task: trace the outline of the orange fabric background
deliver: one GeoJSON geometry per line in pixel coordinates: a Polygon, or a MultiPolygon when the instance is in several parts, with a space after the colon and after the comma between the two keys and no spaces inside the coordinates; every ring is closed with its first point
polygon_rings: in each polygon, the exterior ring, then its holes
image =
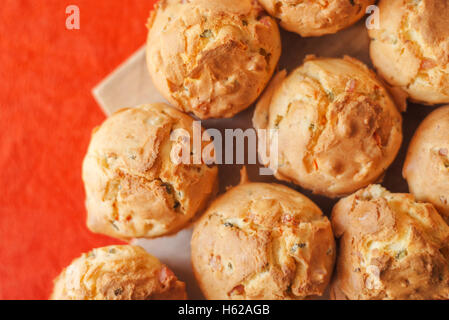
{"type": "Polygon", "coordinates": [[[81,163],[88,144],[92,128],[102,122],[105,117],[93,99],[90,90],[104,77],[144,43],[146,35],[145,23],[155,0],[2,0],[0,13],[0,126],[2,130],[0,141],[0,299],[47,299],[51,291],[53,278],[76,257],[92,248],[119,242],[112,239],[90,233],[85,226],[84,193],[81,178],[81,163]],[[81,30],[66,30],[66,6],[74,4],[80,8],[81,30]]]}

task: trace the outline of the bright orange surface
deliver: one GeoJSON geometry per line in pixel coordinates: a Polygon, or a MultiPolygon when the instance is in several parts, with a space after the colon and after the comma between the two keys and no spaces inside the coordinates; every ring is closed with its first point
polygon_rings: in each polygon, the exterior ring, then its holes
{"type": "Polygon", "coordinates": [[[92,128],[104,120],[104,116],[90,94],[91,89],[103,78],[144,43],[146,35],[145,23],[155,0],[2,0],[0,12],[0,126],[1,130],[0,150],[0,299],[47,299],[51,291],[53,278],[76,257],[92,248],[119,242],[113,239],[92,234],[85,225],[84,193],[81,178],[81,163],[88,144],[92,128]],[[80,7],[81,30],[66,30],[66,8],[70,3],[80,7]]]}

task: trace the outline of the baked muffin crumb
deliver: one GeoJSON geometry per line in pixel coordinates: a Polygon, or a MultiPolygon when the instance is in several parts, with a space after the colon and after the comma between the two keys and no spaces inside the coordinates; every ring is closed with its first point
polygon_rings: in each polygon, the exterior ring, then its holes
{"type": "Polygon", "coordinates": [[[231,117],[251,105],[261,93],[272,75],[281,53],[281,45],[279,32],[276,22],[266,14],[256,1],[248,0],[193,0],[189,1],[169,0],[161,0],[155,7],[148,22],[147,65],[154,83],[161,93],[176,107],[185,112],[192,113],[202,119],[231,117]]]}
{"type": "Polygon", "coordinates": [[[287,187],[275,184],[253,183],[247,181],[231,189],[214,201],[195,227],[191,242],[192,254],[192,264],[196,278],[207,299],[304,299],[311,296],[322,295],[331,276],[336,252],[334,240],[329,221],[315,204],[303,195],[287,187]]]}
{"type": "Polygon", "coordinates": [[[403,169],[403,177],[407,180],[410,191],[418,200],[432,203],[447,222],[449,219],[449,106],[445,106],[435,110],[425,118],[418,128],[409,146],[403,169]]]}
{"type": "MultiPolygon", "coordinates": [[[[83,165],[83,180],[86,192],[87,226],[91,231],[122,239],[143,238],[152,238],[176,232],[186,225],[194,216],[204,208],[217,189],[217,178],[218,170],[216,166],[209,166],[202,161],[196,165],[192,156],[188,155],[190,163],[176,163],[171,156],[172,151],[183,148],[187,145],[193,150],[193,118],[167,105],[160,102],[119,111],[106,120],[101,126],[94,131],[83,165]],[[177,129],[185,130],[190,136],[185,138],[190,140],[184,141],[183,135],[173,142],[170,136],[177,129]]],[[[208,145],[203,143],[201,151],[208,145]]]]}
{"type": "Polygon", "coordinates": [[[449,103],[449,29],[446,24],[449,19],[449,1],[419,0],[421,1],[405,0],[392,1],[382,0],[378,3],[380,16],[380,28],[368,30],[371,39],[370,54],[374,65],[380,74],[391,86],[398,87],[405,91],[413,101],[426,104],[449,103]]]}
{"type": "Polygon", "coordinates": [[[280,20],[280,25],[287,30],[297,33],[304,37],[319,36],[336,33],[340,30],[350,26],[360,19],[365,13],[367,7],[375,2],[374,0],[337,0],[327,1],[305,0],[259,0],[262,6],[274,17],[280,20]]]}
{"type": "Polygon", "coordinates": [[[366,188],[358,191],[352,195],[339,201],[335,206],[332,213],[332,225],[335,235],[339,240],[339,253],[336,272],[331,287],[331,298],[336,299],[399,299],[449,299],[449,227],[430,203],[417,203],[411,194],[390,193],[379,185],[371,185],[366,188]]]}
{"type": "MultiPolygon", "coordinates": [[[[285,78],[285,73],[281,73],[272,80],[276,85],[271,84],[257,105],[253,119],[253,126],[258,129],[273,129],[278,131],[278,154],[271,156],[278,162],[266,164],[276,170],[275,176],[279,179],[293,182],[316,193],[332,197],[343,196],[378,180],[396,157],[402,141],[402,118],[388,91],[370,70],[358,60],[348,57],[343,59],[308,56],[302,65],[285,78]]],[[[267,150],[276,149],[271,147],[276,140],[267,139],[267,150]]]]}
{"type": "Polygon", "coordinates": [[[160,263],[158,259],[147,253],[143,248],[136,246],[116,245],[95,249],[74,260],[55,280],[53,292],[51,296],[51,300],[161,300],[186,299],[185,284],[177,279],[171,270],[166,266],[160,263]]]}

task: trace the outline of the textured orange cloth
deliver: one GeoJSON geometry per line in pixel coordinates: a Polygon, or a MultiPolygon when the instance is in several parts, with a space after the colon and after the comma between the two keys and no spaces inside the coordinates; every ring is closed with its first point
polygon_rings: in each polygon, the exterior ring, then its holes
{"type": "Polygon", "coordinates": [[[0,147],[0,299],[47,299],[51,291],[53,278],[76,257],[92,248],[114,243],[119,241],[90,233],[85,225],[84,193],[81,178],[81,163],[89,142],[91,130],[105,119],[89,91],[104,77],[145,42],[146,32],[145,23],[155,0],[2,0],[0,15],[0,124],[1,131],[0,147]],[[66,30],[66,7],[72,4],[79,6],[81,21],[80,30],[66,30]]]}

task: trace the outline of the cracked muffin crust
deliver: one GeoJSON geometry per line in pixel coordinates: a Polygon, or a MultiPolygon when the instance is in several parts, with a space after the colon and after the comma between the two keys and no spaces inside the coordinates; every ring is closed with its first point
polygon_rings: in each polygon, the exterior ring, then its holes
{"type": "Polygon", "coordinates": [[[252,0],[160,0],[148,20],[147,64],[154,83],[165,98],[182,111],[192,113],[202,119],[231,117],[251,105],[262,91],[271,77],[279,59],[281,51],[280,35],[276,22],[266,14],[257,2],[252,0]]]}
{"type": "MultiPolygon", "coordinates": [[[[215,194],[218,169],[214,166],[208,166],[202,161],[195,160],[193,155],[189,155],[191,164],[177,163],[171,160],[171,153],[185,146],[190,146],[193,152],[193,119],[168,105],[160,103],[155,103],[134,108],[120,110],[105,121],[99,128],[95,129],[83,164],[83,179],[86,192],[87,226],[92,231],[123,239],[138,238],[142,237],[151,238],[175,232],[186,225],[196,213],[203,209],[210,198],[215,194]],[[174,142],[170,137],[171,133],[178,129],[184,129],[190,136],[190,140],[179,135],[174,142]]],[[[213,145],[203,143],[202,150],[213,145]]]]}
{"type": "Polygon", "coordinates": [[[449,106],[444,106],[434,111],[421,123],[414,136],[409,147],[403,169],[403,177],[407,180],[410,191],[420,201],[430,202],[434,205],[445,220],[449,222],[449,106]]]}
{"type": "Polygon", "coordinates": [[[289,31],[295,32],[304,37],[317,36],[321,36],[327,34],[332,34],[353,24],[359,20],[365,13],[368,6],[374,4],[375,0],[322,0],[318,1],[314,0],[258,0],[261,4],[270,15],[280,20],[280,26],[289,31]]]}
{"type": "Polygon", "coordinates": [[[125,245],[121,246],[117,245],[95,249],[74,260],[55,280],[53,292],[50,299],[55,300],[166,300],[187,299],[184,283],[178,280],[171,270],[156,258],[149,254],[142,247],[125,245]]]}
{"type": "Polygon", "coordinates": [[[316,58],[309,55],[304,64],[285,78],[285,72],[277,75],[256,107],[253,120],[254,127],[258,129],[273,129],[278,131],[278,139],[267,138],[267,150],[275,149],[270,145],[277,142],[278,146],[277,164],[273,164],[273,158],[267,166],[275,170],[275,178],[293,182],[316,193],[332,197],[345,195],[376,181],[394,160],[402,142],[402,118],[389,94],[372,71],[359,61],[348,57],[343,59],[331,58],[316,58]]]}
{"type": "Polygon", "coordinates": [[[380,74],[393,86],[398,87],[405,91],[413,101],[428,104],[449,103],[449,29],[446,24],[449,19],[449,0],[436,1],[432,0],[402,0],[392,1],[381,0],[379,4],[380,20],[380,29],[368,30],[371,39],[370,52],[373,63],[380,74]]]}
{"type": "Polygon", "coordinates": [[[191,243],[192,253],[192,264],[195,276],[206,298],[213,299],[302,299],[315,295],[322,295],[330,280],[335,258],[335,244],[330,222],[313,202],[301,194],[283,185],[259,183],[249,183],[244,179],[243,183],[231,189],[216,200],[198,222],[194,230],[191,243]]]}
{"type": "Polygon", "coordinates": [[[332,214],[332,225],[335,235],[339,240],[339,252],[337,260],[337,267],[331,287],[331,298],[336,299],[412,299],[449,299],[449,227],[430,203],[417,203],[411,194],[393,194],[378,185],[371,185],[339,201],[334,208],[332,214]]]}

